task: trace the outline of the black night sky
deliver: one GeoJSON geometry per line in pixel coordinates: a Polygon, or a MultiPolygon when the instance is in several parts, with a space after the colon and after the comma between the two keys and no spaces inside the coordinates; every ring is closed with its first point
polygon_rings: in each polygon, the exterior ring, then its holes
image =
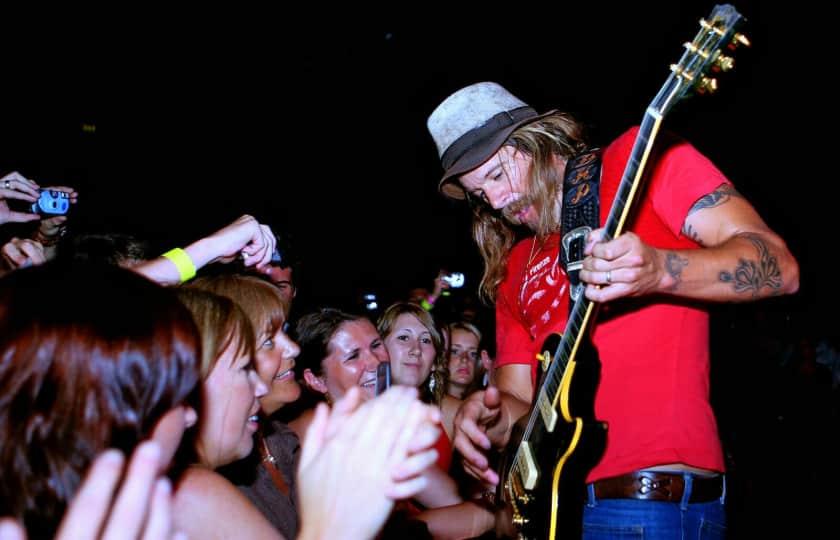
{"type": "MultiPolygon", "coordinates": [[[[209,10],[198,13],[65,13],[42,17],[5,15],[8,32],[3,51],[0,170],[17,169],[43,183],[73,184],[82,196],[73,213],[73,228],[130,231],[164,249],[210,232],[243,213],[252,213],[291,234],[305,266],[300,278],[312,303],[352,295],[367,287],[396,293],[418,285],[429,285],[439,266],[467,271],[471,286],[477,284],[477,258],[468,235],[466,209],[441,199],[435,187],[440,168],[424,121],[436,104],[453,90],[479,80],[496,80],[539,109],[565,108],[587,123],[594,143],[604,143],[638,121],[682,50],[714,3],[693,2],[568,5],[564,3],[522,11],[490,10],[474,21],[407,5],[402,16],[379,12],[380,23],[364,12],[236,13],[209,10]]],[[[831,201],[815,132],[808,126],[829,116],[829,91],[818,48],[817,14],[756,2],[735,5],[750,19],[745,30],[755,46],[738,54],[734,71],[723,78],[719,95],[680,103],[666,120],[666,127],[682,134],[716,162],[790,244],[802,262],[804,277],[801,298],[784,306],[803,312],[834,302],[837,292],[817,289],[827,234],[822,211],[831,201]]]]}

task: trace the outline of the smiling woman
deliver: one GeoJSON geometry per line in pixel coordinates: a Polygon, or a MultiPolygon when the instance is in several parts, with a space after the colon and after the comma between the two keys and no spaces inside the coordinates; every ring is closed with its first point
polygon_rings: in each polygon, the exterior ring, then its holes
{"type": "MultiPolygon", "coordinates": [[[[390,361],[386,347],[372,322],[364,316],[352,314],[333,308],[323,308],[305,315],[297,322],[296,333],[301,349],[300,363],[306,388],[318,399],[332,403],[340,399],[353,387],[361,387],[361,400],[369,400],[375,396],[377,366],[381,363],[390,361]]],[[[307,408],[288,424],[300,438],[304,437],[313,418],[314,408],[307,408]]]]}
{"type": "Polygon", "coordinates": [[[283,331],[289,306],[280,288],[261,278],[249,275],[225,274],[199,278],[190,283],[189,287],[213,292],[232,300],[243,310],[255,331],[255,369],[268,388],[268,393],[260,397],[262,417],[256,436],[255,449],[248,457],[225,468],[222,473],[237,486],[240,490],[286,538],[297,538],[299,523],[296,502],[294,469],[299,457],[299,440],[295,433],[273,415],[283,407],[297,400],[301,394],[301,388],[295,377],[295,360],[301,349],[283,331]]]}
{"type": "Polygon", "coordinates": [[[328,401],[340,399],[352,386],[360,386],[363,390],[363,396],[368,399],[374,396],[376,377],[376,369],[380,362],[389,362],[388,352],[379,334],[373,324],[364,316],[354,315],[330,308],[325,308],[302,317],[297,326],[298,339],[303,349],[304,380],[311,389],[324,395],[328,401]]]}
{"type": "Polygon", "coordinates": [[[267,388],[254,369],[254,336],[249,320],[239,307],[229,299],[203,290],[183,288],[177,291],[178,297],[192,314],[202,338],[202,359],[201,366],[203,407],[194,444],[197,459],[182,475],[175,494],[173,515],[176,526],[191,537],[222,537],[279,538],[278,532],[250,501],[215,469],[248,456],[252,450],[258,425],[259,397],[267,394],[267,388]]]}

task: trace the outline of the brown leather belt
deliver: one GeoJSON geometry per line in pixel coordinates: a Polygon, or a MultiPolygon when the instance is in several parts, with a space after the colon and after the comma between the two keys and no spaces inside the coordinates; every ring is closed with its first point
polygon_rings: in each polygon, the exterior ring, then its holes
{"type": "MultiPolygon", "coordinates": [[[[655,471],[636,471],[625,475],[598,480],[593,484],[595,496],[602,499],[627,498],[658,501],[681,502],[685,488],[685,481],[683,475],[679,473],[667,473],[655,471]]],[[[692,485],[689,503],[709,502],[720,499],[723,489],[723,476],[705,477],[692,475],[692,485]]]]}

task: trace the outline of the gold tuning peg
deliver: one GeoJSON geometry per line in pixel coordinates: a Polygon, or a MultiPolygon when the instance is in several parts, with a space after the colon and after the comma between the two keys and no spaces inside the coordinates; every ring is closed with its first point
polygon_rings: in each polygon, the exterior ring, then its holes
{"type": "Polygon", "coordinates": [[[702,77],[698,85],[698,93],[714,93],[718,88],[717,84],[717,80],[714,78],[702,77]]]}
{"type": "Polygon", "coordinates": [[[734,58],[730,56],[720,54],[715,60],[715,63],[720,70],[724,72],[731,70],[734,66],[734,58]]]}
{"type": "Polygon", "coordinates": [[[747,47],[751,46],[751,42],[749,40],[745,35],[737,32],[734,36],[732,43],[736,46],[740,45],[747,46],[747,47]]]}

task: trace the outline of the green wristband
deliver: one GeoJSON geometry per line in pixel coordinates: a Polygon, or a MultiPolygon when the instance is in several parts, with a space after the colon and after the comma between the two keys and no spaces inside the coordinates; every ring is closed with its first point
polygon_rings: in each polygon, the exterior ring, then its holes
{"type": "Polygon", "coordinates": [[[175,248],[161,255],[175,264],[179,272],[180,278],[180,282],[183,283],[193,278],[196,274],[196,268],[192,260],[184,250],[180,248],[175,248]]]}

